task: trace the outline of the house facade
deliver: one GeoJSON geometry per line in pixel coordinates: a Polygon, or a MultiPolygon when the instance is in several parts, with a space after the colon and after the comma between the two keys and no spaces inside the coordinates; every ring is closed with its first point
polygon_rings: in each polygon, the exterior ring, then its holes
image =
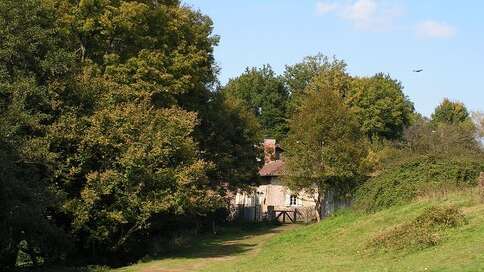
{"type": "MultiPolygon", "coordinates": [[[[283,184],[281,179],[285,173],[284,167],[283,148],[273,139],[265,139],[263,144],[264,150],[264,164],[259,171],[261,181],[259,185],[254,187],[251,192],[239,191],[235,197],[235,205],[247,209],[246,216],[249,220],[258,220],[266,215],[270,209],[277,211],[298,211],[299,219],[307,221],[315,218],[315,196],[301,191],[293,191],[283,184]]],[[[326,194],[323,216],[329,215],[339,208],[346,207],[351,204],[347,199],[343,199],[338,198],[333,190],[329,190],[326,194]]]]}
{"type": "MultiPolygon", "coordinates": [[[[260,212],[261,216],[267,213],[270,207],[277,211],[293,211],[297,209],[302,212],[314,211],[315,204],[314,197],[303,192],[296,192],[292,191],[282,183],[281,179],[284,174],[284,169],[283,150],[279,144],[273,139],[266,139],[263,144],[264,150],[264,165],[259,171],[261,181],[259,185],[253,188],[253,192],[238,192],[235,197],[235,204],[240,207],[260,207],[260,212]]],[[[250,214],[249,218],[253,217],[257,219],[258,215],[250,214]]]]}

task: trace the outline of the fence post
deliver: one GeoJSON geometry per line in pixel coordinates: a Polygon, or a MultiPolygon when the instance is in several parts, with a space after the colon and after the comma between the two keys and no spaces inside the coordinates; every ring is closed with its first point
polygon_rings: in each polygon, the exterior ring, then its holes
{"type": "Polygon", "coordinates": [[[275,218],[274,206],[267,206],[267,208],[268,220],[272,222],[273,220],[274,222],[275,218]]]}
{"type": "Polygon", "coordinates": [[[237,204],[237,220],[240,222],[244,221],[244,205],[242,204],[237,204]]]}
{"type": "Polygon", "coordinates": [[[254,222],[256,223],[260,220],[257,220],[257,203],[254,203],[254,222]]]}

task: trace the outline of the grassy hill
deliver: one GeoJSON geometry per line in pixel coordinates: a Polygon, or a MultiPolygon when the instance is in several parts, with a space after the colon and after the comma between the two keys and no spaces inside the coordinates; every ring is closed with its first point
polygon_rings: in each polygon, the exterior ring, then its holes
{"type": "Polygon", "coordinates": [[[421,199],[414,203],[385,210],[369,215],[361,215],[351,212],[344,212],[321,223],[299,228],[279,235],[267,243],[255,257],[242,260],[236,264],[231,263],[219,264],[200,271],[237,271],[241,272],[258,271],[296,271],[300,272],[311,271],[484,271],[484,204],[479,204],[476,191],[469,191],[434,197],[430,199],[421,199]],[[370,248],[371,240],[383,232],[390,230],[395,226],[410,222],[420,216],[428,207],[454,205],[462,210],[467,222],[462,226],[437,231],[436,235],[441,239],[436,245],[421,249],[413,247],[406,249],[385,250],[370,248]]]}
{"type": "Polygon", "coordinates": [[[307,225],[287,225],[273,228],[269,227],[230,229],[214,237],[209,236],[199,240],[189,248],[171,257],[148,261],[131,266],[113,270],[105,269],[96,269],[92,271],[127,272],[173,272],[192,271],[215,272],[229,271],[240,272],[271,272],[358,271],[484,271],[484,203],[480,203],[477,188],[451,193],[436,193],[430,196],[422,197],[411,203],[393,207],[371,214],[363,214],[348,210],[340,213],[317,224],[307,225]]]}

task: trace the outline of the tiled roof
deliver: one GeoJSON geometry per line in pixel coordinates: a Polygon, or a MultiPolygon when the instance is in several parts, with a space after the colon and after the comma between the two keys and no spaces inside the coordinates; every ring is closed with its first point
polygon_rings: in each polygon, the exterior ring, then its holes
{"type": "Polygon", "coordinates": [[[273,161],[266,164],[259,170],[259,175],[262,176],[279,176],[283,174],[284,162],[281,160],[275,160],[277,161],[273,161]]]}

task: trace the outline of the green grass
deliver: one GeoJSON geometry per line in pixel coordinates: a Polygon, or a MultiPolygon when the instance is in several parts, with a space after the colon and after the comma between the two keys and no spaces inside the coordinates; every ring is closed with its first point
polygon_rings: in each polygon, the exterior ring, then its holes
{"type": "Polygon", "coordinates": [[[252,257],[257,254],[263,245],[274,236],[291,229],[298,227],[293,225],[278,226],[272,225],[260,225],[222,229],[220,234],[203,237],[189,247],[172,256],[158,260],[147,261],[128,267],[112,270],[112,272],[168,272],[191,271],[199,271],[202,269],[215,266],[220,263],[233,264],[242,259],[252,257]]]}
{"type": "Polygon", "coordinates": [[[112,272],[171,272],[192,271],[215,272],[230,271],[241,272],[330,271],[484,271],[484,204],[479,204],[477,192],[474,190],[463,192],[440,195],[418,200],[414,203],[391,208],[372,214],[359,214],[352,211],[344,211],[320,223],[307,226],[286,226],[275,228],[264,228],[239,232],[229,231],[215,239],[211,236],[201,240],[189,249],[175,256],[114,270],[112,272]],[[444,230],[439,234],[440,238],[437,245],[420,249],[412,248],[400,250],[381,250],[369,247],[371,240],[378,235],[396,226],[411,222],[430,207],[454,205],[464,212],[466,224],[444,230]]]}
{"type": "Polygon", "coordinates": [[[421,200],[412,204],[392,208],[370,215],[361,215],[348,211],[340,214],[321,223],[302,228],[279,235],[266,244],[256,257],[240,261],[236,267],[228,264],[224,267],[217,265],[201,271],[303,271],[484,271],[484,205],[477,203],[476,192],[453,194],[439,199],[421,200]],[[374,251],[368,249],[369,241],[375,236],[391,227],[411,221],[421,214],[425,209],[434,205],[448,205],[451,204],[457,205],[463,210],[468,221],[464,226],[446,231],[441,242],[436,246],[421,250],[374,251]]]}

